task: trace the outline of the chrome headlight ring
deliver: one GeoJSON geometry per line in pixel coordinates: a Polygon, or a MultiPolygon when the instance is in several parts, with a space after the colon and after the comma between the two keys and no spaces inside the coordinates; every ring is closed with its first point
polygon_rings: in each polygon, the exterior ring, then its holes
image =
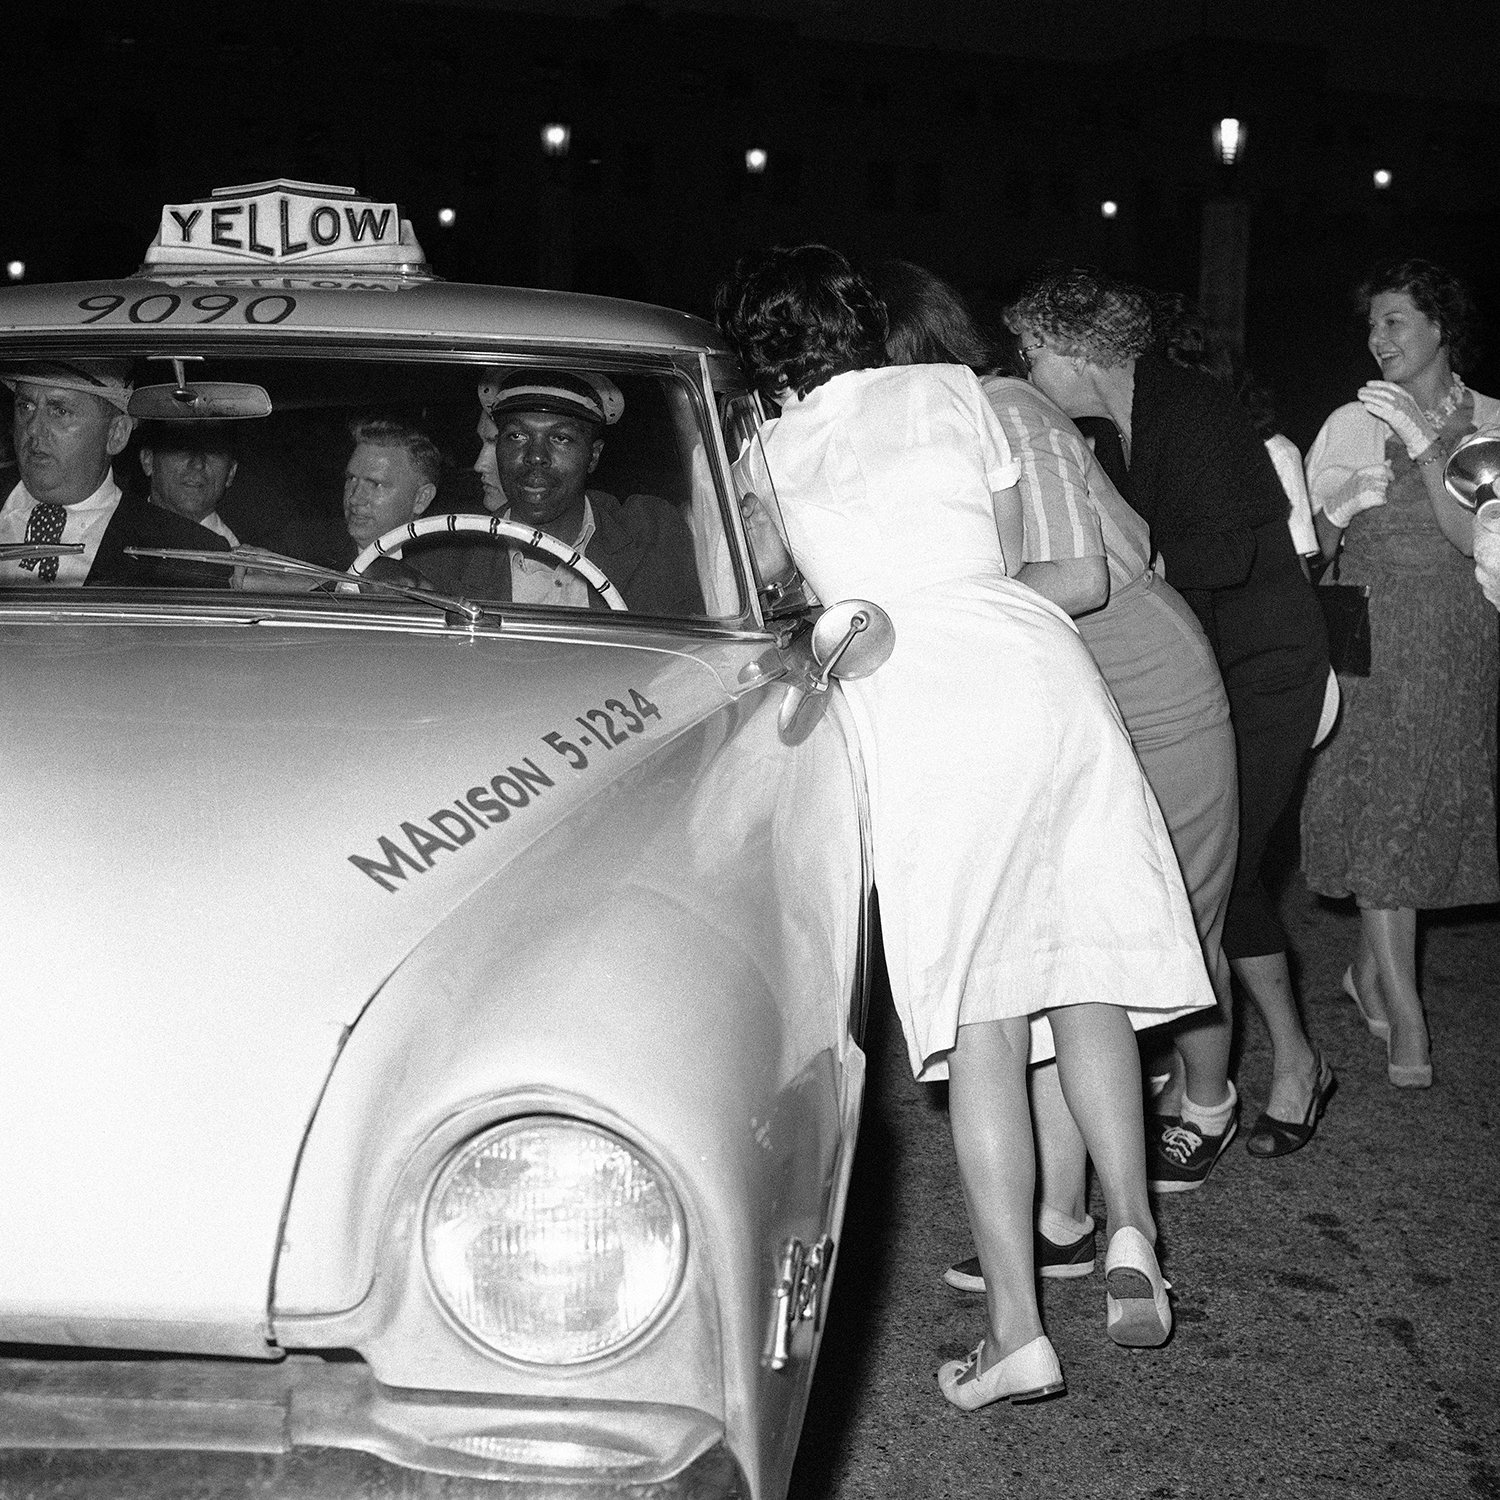
{"type": "Polygon", "coordinates": [[[430,1286],[443,1310],[465,1334],[488,1350],[523,1363],[550,1366],[579,1364],[613,1354],[652,1328],[674,1298],[686,1263],[686,1232],[681,1205],[663,1169],[619,1134],[581,1119],[535,1113],[492,1125],[456,1147],[431,1184],[422,1216],[422,1254],[430,1286]]]}

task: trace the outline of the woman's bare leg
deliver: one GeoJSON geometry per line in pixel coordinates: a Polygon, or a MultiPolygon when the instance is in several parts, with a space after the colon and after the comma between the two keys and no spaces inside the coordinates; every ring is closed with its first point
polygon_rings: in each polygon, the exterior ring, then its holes
{"type": "MultiPolygon", "coordinates": [[[[1377,1004],[1391,1024],[1389,1060],[1396,1065],[1420,1065],[1430,1062],[1430,1048],[1424,1012],[1417,986],[1416,957],[1416,911],[1411,908],[1378,908],[1361,906],[1362,948],[1372,959],[1378,977],[1377,1004]]],[[[1360,994],[1370,1004],[1363,986],[1360,994]]],[[[1358,969],[1355,982],[1361,981],[1358,969]]]]}
{"type": "Polygon", "coordinates": [[[1123,1008],[1101,1004],[1084,1004],[1057,1008],[1048,1012],[1056,1045],[1060,1087],[1100,1179],[1111,1236],[1127,1225],[1137,1228],[1154,1245],[1156,1230],[1147,1194],[1141,1072],[1135,1035],[1123,1008]]]}
{"type": "Polygon", "coordinates": [[[1285,952],[1232,959],[1233,971],[1256,1006],[1269,1032],[1273,1051],[1273,1078],[1265,1113],[1277,1119],[1300,1124],[1305,1118],[1317,1085],[1317,1057],[1303,1027],[1292,985],[1285,952]]]}
{"type": "Polygon", "coordinates": [[[985,1281],[989,1332],[979,1369],[983,1372],[1042,1333],[1036,1298],[1032,1233],[1036,1161],[1025,1077],[1031,1036],[1027,1017],[961,1026],[949,1060],[949,1111],[959,1172],[974,1240],[985,1281]]]}
{"type": "Polygon", "coordinates": [[[1056,1066],[1048,1063],[1029,1071],[1031,1107],[1037,1158],[1040,1204],[1081,1226],[1087,1221],[1087,1151],[1083,1138],[1064,1098],[1056,1066]]]}
{"type": "Polygon", "coordinates": [[[1182,1094],[1207,1109],[1224,1104],[1230,1098],[1229,1067],[1233,1034],[1229,1008],[1221,1001],[1213,1010],[1197,1014],[1173,1029],[1173,1037],[1182,1065],[1174,1077],[1175,1101],[1169,1092],[1161,1100],[1160,1113],[1180,1115],[1182,1094]]]}

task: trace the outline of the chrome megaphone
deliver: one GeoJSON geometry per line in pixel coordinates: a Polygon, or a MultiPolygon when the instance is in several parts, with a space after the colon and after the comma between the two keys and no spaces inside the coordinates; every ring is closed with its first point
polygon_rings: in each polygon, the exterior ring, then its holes
{"type": "Polygon", "coordinates": [[[1500,435],[1474,434],[1458,445],[1445,464],[1443,474],[1445,487],[1454,500],[1471,511],[1478,511],[1482,506],[1500,500],[1500,435]]]}

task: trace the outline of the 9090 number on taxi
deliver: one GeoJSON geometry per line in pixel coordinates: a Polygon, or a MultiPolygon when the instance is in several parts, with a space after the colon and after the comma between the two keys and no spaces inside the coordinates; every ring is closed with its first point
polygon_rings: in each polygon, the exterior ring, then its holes
{"type": "Polygon", "coordinates": [[[187,299],[177,293],[157,291],[132,300],[118,293],[102,293],[83,298],[76,304],[81,311],[90,315],[81,320],[86,325],[100,322],[123,309],[129,322],[140,325],[155,325],[174,320],[188,321],[196,325],[212,324],[237,311],[244,322],[256,326],[268,326],[282,323],[297,307],[296,297],[283,293],[268,294],[247,298],[225,291],[202,293],[187,299]]]}

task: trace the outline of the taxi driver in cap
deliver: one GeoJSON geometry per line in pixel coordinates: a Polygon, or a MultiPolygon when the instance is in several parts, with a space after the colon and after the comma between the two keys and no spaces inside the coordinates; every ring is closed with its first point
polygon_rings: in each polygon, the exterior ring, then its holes
{"type": "MultiPolygon", "coordinates": [[[[626,403],[614,381],[596,373],[527,368],[496,372],[479,383],[481,452],[474,466],[481,479],[487,509],[544,532],[582,553],[611,579],[632,611],[666,615],[699,615],[702,611],[691,537],[683,518],[664,498],[634,493],[622,499],[587,486],[603,454],[605,429],[620,419],[626,403]]],[[[453,580],[454,590],[470,597],[584,608],[601,607],[577,573],[552,559],[517,548],[468,549],[462,577],[453,580]]]]}
{"type": "Polygon", "coordinates": [[[478,392],[482,413],[478,430],[483,446],[475,466],[484,487],[486,507],[572,543],[583,522],[585,486],[603,451],[603,428],[619,420],[625,405],[617,386],[600,376],[585,377],[561,371],[518,371],[481,382],[478,392]]]}

